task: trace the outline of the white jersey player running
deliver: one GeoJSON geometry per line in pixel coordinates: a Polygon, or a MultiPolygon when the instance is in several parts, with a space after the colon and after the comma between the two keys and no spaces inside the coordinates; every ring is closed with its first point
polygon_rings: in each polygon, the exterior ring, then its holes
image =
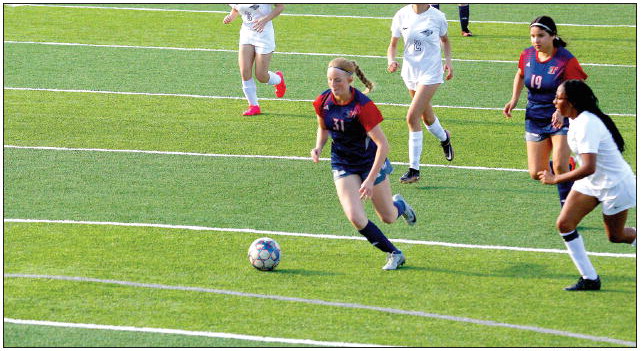
{"type": "Polygon", "coordinates": [[[427,4],[412,4],[401,8],[392,19],[390,44],[387,51],[388,67],[388,72],[395,72],[398,68],[396,56],[399,37],[403,37],[404,45],[403,62],[401,75],[409,91],[412,101],[407,113],[406,119],[409,130],[409,171],[399,179],[403,183],[412,183],[418,181],[420,177],[419,167],[423,144],[423,135],[421,119],[430,133],[440,140],[446,159],[451,162],[454,155],[450,140],[450,133],[442,127],[432,108],[431,101],[438,87],[444,82],[443,75],[447,70],[445,79],[450,80],[453,76],[453,70],[451,62],[451,46],[447,35],[448,29],[446,19],[443,13],[427,4]],[[441,61],[441,45],[445,58],[444,67],[441,61]]]}
{"type": "Polygon", "coordinates": [[[582,237],[576,229],[582,219],[600,204],[602,205],[603,222],[608,239],[614,243],[626,243],[636,246],[636,227],[625,227],[629,208],[636,207],[636,179],[632,170],[621,154],[625,149],[625,142],[614,121],[599,108],[598,99],[588,85],[582,80],[572,79],[564,82],[558,87],[554,101],[557,113],[570,119],[567,141],[572,151],[577,155],[580,166],[572,171],[555,175],[547,170],[538,172],[539,180],[545,184],[556,184],[560,182],[575,181],[556,222],[556,225],[574,263],[581,275],[577,283],[564,289],[569,291],[586,290],[601,290],[601,281],[587,254],[582,237]]]}
{"type": "Polygon", "coordinates": [[[239,50],[239,55],[238,59],[242,81],[243,91],[249,103],[249,108],[242,114],[246,116],[257,115],[261,113],[258,101],[256,86],[252,71],[254,64],[256,77],[259,82],[274,85],[276,96],[280,98],[285,94],[286,88],[284,77],[281,71],[273,72],[269,70],[269,66],[275,46],[275,38],[272,20],[282,12],[284,8],[283,4],[258,4],[230,4],[232,11],[224,18],[223,23],[228,24],[241,15],[243,22],[240,29],[239,50]]]}

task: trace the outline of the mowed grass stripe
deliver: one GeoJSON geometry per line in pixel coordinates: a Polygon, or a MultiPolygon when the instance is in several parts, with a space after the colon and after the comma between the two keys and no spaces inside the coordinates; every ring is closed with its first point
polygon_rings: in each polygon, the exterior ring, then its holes
{"type": "MultiPolygon", "coordinates": [[[[139,11],[183,12],[202,13],[228,14],[230,11],[212,10],[198,10],[180,9],[164,8],[142,7],[118,7],[105,5],[101,6],[73,5],[59,5],[37,4],[9,4],[10,7],[32,6],[37,7],[60,7],[67,8],[90,9],[105,9],[116,10],[139,11]]],[[[308,14],[302,13],[282,13],[281,16],[302,17],[340,18],[365,19],[390,20],[393,18],[391,17],[343,15],[308,14]]],[[[558,25],[568,26],[591,27],[623,27],[636,28],[636,25],[614,24],[581,24],[561,23],[558,25]]],[[[485,23],[508,24],[528,24],[531,22],[499,21],[470,20],[470,23],[485,23]]],[[[448,22],[458,23],[458,20],[448,20],[448,22]]]]}
{"type": "MultiPolygon", "coordinates": [[[[76,323],[14,319],[5,317],[3,322],[8,323],[26,325],[48,326],[66,328],[74,328],[98,330],[121,331],[144,333],[150,333],[180,335],[196,337],[201,337],[244,340],[265,343],[276,343],[317,346],[330,347],[391,347],[387,345],[359,344],[354,343],[334,342],[329,342],[300,339],[292,339],[273,337],[245,335],[226,333],[220,333],[204,331],[195,331],[171,329],[122,326],[76,323]]],[[[16,277],[16,275],[12,275],[9,277],[16,277]]]]}
{"type": "MultiPolygon", "coordinates": [[[[237,54],[232,51],[210,52],[206,51],[155,50],[120,47],[109,47],[5,44],[5,87],[95,91],[134,92],[207,96],[230,96],[244,100],[237,68],[237,54]]],[[[455,62],[455,78],[443,84],[434,98],[433,105],[453,107],[490,108],[502,119],[502,108],[509,98],[516,64],[501,64],[490,62],[455,62]]],[[[329,58],[320,56],[288,55],[274,55],[270,68],[285,71],[288,89],[285,99],[311,101],[327,87],[325,67],[329,58]]],[[[608,113],[634,115],[636,98],[632,68],[617,67],[587,66],[585,70],[591,85],[599,97],[602,109],[608,113]],[[618,84],[611,84],[614,78],[618,84]]],[[[370,95],[375,102],[407,106],[410,100],[400,75],[386,73],[384,58],[357,58],[360,66],[376,87],[370,95]]],[[[257,84],[259,98],[274,99],[273,87],[265,84],[257,84]]],[[[521,109],[525,107],[525,96],[517,107],[521,109]]],[[[363,88],[357,81],[354,86],[363,88]]],[[[447,118],[446,112],[440,117],[447,118]]]]}
{"type": "MultiPolygon", "coordinates": [[[[346,236],[358,236],[344,217],[335,195],[328,163],[314,164],[310,161],[305,162],[256,158],[207,157],[176,155],[19,149],[5,148],[5,218],[63,219],[125,223],[164,223],[221,228],[251,228],[294,233],[330,233],[346,236]],[[322,222],[315,219],[314,213],[324,213],[322,222]],[[54,208],[50,207],[51,200],[59,205],[54,208]]],[[[553,187],[545,187],[535,182],[525,182],[523,172],[493,172],[463,169],[433,168],[428,172],[432,178],[429,185],[407,186],[392,181],[392,191],[402,193],[417,211],[419,223],[412,228],[401,222],[382,227],[391,238],[479,245],[546,248],[563,248],[562,242],[554,230],[554,221],[558,213],[558,205],[553,187]],[[441,211],[451,213],[457,220],[440,215],[441,211]],[[506,208],[496,204],[509,203],[519,204],[506,208]],[[530,213],[522,208],[538,208],[530,213]]],[[[603,234],[600,214],[595,211],[586,221],[582,232],[591,237],[588,247],[593,252],[630,253],[628,246],[608,243],[603,234]]],[[[629,220],[634,220],[636,212],[632,209],[629,220]]],[[[371,210],[369,201],[365,206],[371,210]]]]}
{"type": "MultiPolygon", "coordinates": [[[[563,287],[577,278],[569,257],[528,252],[477,251],[398,244],[409,259],[401,270],[393,272],[381,271],[385,255],[361,241],[319,241],[313,238],[279,237],[284,257],[276,272],[260,272],[251,267],[246,258],[247,246],[254,239],[236,235],[225,235],[159,228],[116,227],[46,223],[5,223],[5,238],[14,248],[4,256],[13,273],[87,277],[122,281],[149,282],[173,286],[202,287],[264,295],[275,295],[315,300],[334,301],[496,321],[518,325],[536,326],[575,333],[633,340],[633,332],[629,327],[634,320],[634,261],[594,256],[593,261],[604,281],[603,291],[583,294],[581,299],[568,299],[563,287]],[[593,309],[605,309],[596,316],[593,309]]],[[[159,327],[177,329],[211,330],[252,335],[257,323],[248,323],[271,315],[270,323],[260,324],[266,334],[284,337],[380,344],[427,346],[462,346],[481,345],[596,346],[600,343],[498,327],[491,334],[485,326],[446,320],[320,305],[291,303],[283,310],[283,301],[237,297],[213,294],[191,294],[187,300],[183,291],[141,289],[78,282],[37,279],[5,279],[5,311],[13,318],[159,327]],[[402,332],[388,326],[404,325],[402,332]],[[178,310],[182,318],[173,318],[178,310]]]]}
{"type": "MultiPolygon", "coordinates": [[[[139,49],[162,50],[191,51],[214,52],[226,52],[237,53],[238,50],[219,49],[197,48],[166,47],[150,46],[120,45],[95,44],[85,43],[72,43],[50,42],[13,41],[5,40],[4,43],[9,44],[25,44],[40,45],[63,46],[78,46],[112,48],[130,48],[139,49]]],[[[281,55],[321,56],[328,57],[356,57],[369,58],[386,59],[386,56],[331,53],[303,52],[288,52],[274,51],[274,54],[281,55]]],[[[462,59],[452,58],[452,62],[475,62],[504,63],[513,65],[519,62],[517,61],[493,60],[484,60],[462,59]]],[[[603,64],[601,63],[581,63],[582,66],[600,66],[607,67],[634,68],[637,66],[635,65],[603,64]]],[[[402,61],[403,55],[397,57],[397,60],[402,61]]]]}
{"type": "MultiPolygon", "coordinates": [[[[18,278],[35,279],[58,280],[78,282],[96,283],[144,288],[209,293],[250,298],[267,299],[288,302],[302,303],[353,309],[359,309],[378,312],[447,320],[462,323],[468,323],[491,327],[498,327],[523,330],[543,334],[548,334],[600,342],[604,342],[627,346],[636,346],[635,342],[599,336],[588,335],[526,325],[520,325],[456,316],[438,314],[420,311],[411,311],[385,307],[364,305],[356,303],[349,303],[273,295],[257,294],[226,290],[197,287],[175,286],[125,281],[108,280],[86,277],[76,277],[11,273],[2,275],[6,278],[18,278]]],[[[352,345],[346,344],[345,347],[365,347],[374,345],[352,345]]],[[[338,346],[327,343],[322,346],[338,346]]],[[[302,340],[296,340],[296,343],[303,343],[302,340]]]]}
{"type": "MultiPolygon", "coordinates": [[[[366,238],[359,236],[345,236],[328,234],[289,232],[266,230],[243,228],[221,228],[197,226],[164,224],[154,223],[132,223],[102,222],[67,220],[5,218],[3,223],[46,223],[71,224],[113,226],[161,228],[170,229],[180,229],[198,231],[210,231],[230,233],[242,233],[275,236],[283,236],[304,237],[322,239],[345,240],[355,240],[366,241],[366,238]]],[[[471,249],[501,250],[514,251],[567,254],[567,250],[518,247],[483,245],[475,245],[417,240],[401,239],[389,239],[395,243],[402,243],[416,245],[438,246],[471,249]]],[[[625,254],[594,252],[587,252],[588,255],[593,256],[629,258],[636,258],[636,254],[625,254]]]]}
{"type": "MultiPolygon", "coordinates": [[[[225,14],[104,10],[100,9],[83,9],[81,16],[76,8],[51,8],[19,7],[5,9],[5,39],[21,41],[73,42],[104,44],[118,44],[151,46],[206,47],[218,49],[236,49],[238,44],[238,22],[231,25],[223,25],[222,20],[225,14]],[[145,24],[143,33],[139,23],[145,24]]],[[[324,48],[329,52],[350,52],[362,55],[381,55],[385,53],[390,35],[390,20],[384,21],[360,18],[310,17],[298,17],[282,16],[275,20],[277,31],[277,50],[288,52],[323,52],[318,48],[324,48]],[[323,35],[327,28],[350,27],[350,37],[359,40],[335,41],[331,35],[323,35]]],[[[566,26],[561,28],[561,35],[570,42],[572,52],[582,61],[609,64],[634,64],[636,55],[634,42],[635,28],[605,27],[594,28],[566,26]],[[592,49],[599,46],[598,52],[592,49]]],[[[451,37],[456,58],[469,59],[515,60],[522,49],[529,45],[527,24],[507,25],[488,23],[477,23],[474,30],[478,35],[471,39],[453,35],[451,37]]],[[[369,12],[375,12],[380,9],[374,6],[369,12]]],[[[456,31],[454,24],[450,29],[456,31]]]]}

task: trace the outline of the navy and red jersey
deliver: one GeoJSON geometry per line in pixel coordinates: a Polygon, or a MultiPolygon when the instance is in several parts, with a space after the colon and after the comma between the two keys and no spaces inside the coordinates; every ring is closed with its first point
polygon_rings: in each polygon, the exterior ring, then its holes
{"type": "Polygon", "coordinates": [[[533,46],[526,49],[521,53],[518,66],[520,68],[523,75],[525,85],[528,89],[528,103],[526,109],[526,119],[532,119],[541,120],[546,119],[550,120],[555,110],[553,103],[558,86],[566,80],[573,79],[578,79],[585,80],[587,75],[580,66],[578,61],[568,50],[563,47],[554,48],[556,51],[552,57],[546,61],[542,62],[538,60],[536,50],[533,46]]]}
{"type": "Polygon", "coordinates": [[[376,155],[377,146],[366,134],[383,120],[381,112],[370,99],[357,89],[351,87],[352,99],[346,104],[340,105],[335,102],[333,95],[329,89],[319,95],[313,103],[317,115],[321,117],[323,121],[322,127],[328,130],[332,138],[331,153],[331,160],[332,168],[343,168],[365,172],[370,171],[376,155]]]}

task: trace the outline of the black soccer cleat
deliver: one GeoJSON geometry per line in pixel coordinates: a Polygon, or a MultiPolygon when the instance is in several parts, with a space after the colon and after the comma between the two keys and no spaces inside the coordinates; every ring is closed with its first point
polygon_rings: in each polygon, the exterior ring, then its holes
{"type": "Polygon", "coordinates": [[[420,178],[420,171],[412,168],[408,168],[410,169],[400,178],[400,182],[404,184],[417,182],[420,178]]]}
{"type": "Polygon", "coordinates": [[[574,285],[564,288],[564,290],[569,291],[586,291],[591,290],[593,291],[600,290],[601,286],[600,276],[599,278],[597,275],[597,279],[593,280],[589,279],[585,279],[582,277],[579,278],[578,282],[574,285]]]}
{"type": "Polygon", "coordinates": [[[447,134],[447,138],[446,140],[441,142],[441,145],[443,149],[445,157],[448,161],[452,161],[454,157],[454,152],[451,143],[450,135],[449,131],[445,130],[446,136],[447,134]]]}

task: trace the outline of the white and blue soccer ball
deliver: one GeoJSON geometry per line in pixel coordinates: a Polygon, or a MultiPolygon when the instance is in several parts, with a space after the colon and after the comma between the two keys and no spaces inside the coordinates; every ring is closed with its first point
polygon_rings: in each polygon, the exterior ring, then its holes
{"type": "Polygon", "coordinates": [[[271,238],[264,237],[255,240],[250,246],[248,252],[248,258],[252,266],[261,271],[270,271],[276,268],[280,261],[281,255],[281,249],[279,244],[271,238]]]}

